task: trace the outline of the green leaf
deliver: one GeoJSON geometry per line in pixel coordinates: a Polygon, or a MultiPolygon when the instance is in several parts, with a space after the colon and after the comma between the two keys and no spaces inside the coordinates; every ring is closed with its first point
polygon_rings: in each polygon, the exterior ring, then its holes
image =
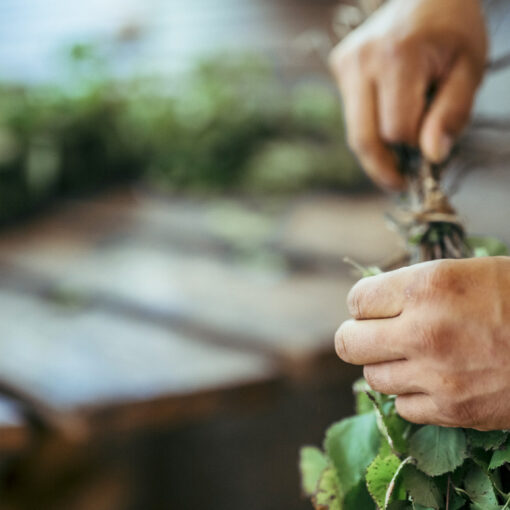
{"type": "Polygon", "coordinates": [[[465,429],[469,445],[473,448],[482,448],[485,450],[489,450],[498,448],[504,443],[508,436],[508,432],[504,431],[493,431],[483,432],[472,429],[465,429]]]}
{"type": "Polygon", "coordinates": [[[343,492],[340,485],[334,467],[329,467],[322,473],[318,482],[317,490],[313,498],[314,507],[321,510],[343,510],[342,499],[343,501],[343,492]]]}
{"type": "Polygon", "coordinates": [[[420,428],[411,438],[409,445],[409,452],[412,457],[416,459],[418,468],[426,474],[430,476],[436,476],[452,471],[457,467],[461,465],[467,455],[467,445],[465,433],[461,429],[445,428],[429,425],[420,428]]]}
{"type": "Polygon", "coordinates": [[[373,404],[371,400],[367,394],[367,392],[371,390],[364,378],[360,378],[353,385],[353,391],[355,396],[356,402],[356,414],[362,414],[366,413],[373,412],[374,408],[373,404]]]}
{"type": "Polygon", "coordinates": [[[307,496],[312,496],[316,492],[318,483],[322,473],[328,466],[328,461],[324,453],[319,449],[315,447],[303,447],[300,452],[300,460],[299,464],[300,468],[302,484],[302,489],[307,496]]]}
{"type": "Polygon", "coordinates": [[[372,403],[376,413],[378,427],[381,433],[391,447],[394,453],[403,453],[407,451],[408,447],[408,435],[411,425],[397,414],[395,404],[394,398],[384,396],[371,390],[366,393],[372,403]]]}
{"type": "Polygon", "coordinates": [[[407,239],[407,243],[412,246],[418,246],[421,242],[424,236],[423,232],[419,232],[409,236],[407,239]]]}
{"type": "Polygon", "coordinates": [[[449,510],[458,510],[462,509],[465,505],[466,504],[466,500],[460,495],[453,491],[451,491],[450,496],[450,501],[449,510]]]}
{"type": "Polygon", "coordinates": [[[367,392],[372,391],[366,380],[363,378],[359,378],[354,382],[353,387],[353,391],[356,395],[360,393],[362,393],[366,394],[367,392]]]}
{"type": "Polygon", "coordinates": [[[388,435],[391,439],[395,451],[399,453],[403,453],[407,451],[408,447],[408,435],[411,427],[410,423],[405,420],[398,415],[393,404],[388,412],[382,415],[382,420],[388,435]]]}
{"type": "Polygon", "coordinates": [[[413,510],[413,507],[411,502],[405,501],[395,501],[391,503],[388,506],[387,510],[413,510]]]}
{"type": "Polygon", "coordinates": [[[378,456],[383,457],[383,458],[391,455],[395,453],[394,452],[390,445],[387,441],[383,436],[381,443],[378,453],[378,456]]]}
{"type": "Polygon", "coordinates": [[[377,456],[367,469],[366,476],[367,489],[379,508],[386,508],[386,503],[391,482],[393,481],[395,475],[400,467],[401,461],[397,456],[392,454],[392,455],[385,457],[377,456]]]}
{"type": "Polygon", "coordinates": [[[403,471],[402,475],[403,485],[407,490],[412,500],[416,507],[421,505],[423,507],[439,510],[441,507],[443,500],[441,493],[434,479],[426,475],[411,465],[407,465],[403,471]]]}
{"type": "Polygon", "coordinates": [[[450,483],[456,486],[461,486],[465,477],[465,475],[469,466],[468,462],[464,462],[462,465],[456,468],[454,472],[443,476],[437,480],[439,484],[442,480],[444,483],[444,485],[440,485],[444,493],[447,491],[448,483],[450,483]]]}
{"type": "Polygon", "coordinates": [[[478,505],[485,510],[495,510],[499,508],[498,501],[491,481],[488,475],[477,465],[473,463],[466,475],[464,482],[464,489],[469,496],[472,502],[478,505]]]}
{"type": "Polygon", "coordinates": [[[370,266],[366,268],[363,274],[363,277],[367,277],[374,276],[381,274],[382,274],[383,271],[378,267],[376,266],[370,266]]]}
{"type": "Polygon", "coordinates": [[[361,480],[344,498],[344,504],[342,510],[376,510],[376,506],[369,493],[366,485],[365,481],[361,480]]]}
{"type": "Polygon", "coordinates": [[[509,251],[507,246],[497,238],[489,237],[475,236],[471,236],[467,238],[466,242],[470,248],[474,251],[475,256],[500,256],[509,255],[509,251]]]}
{"type": "Polygon", "coordinates": [[[470,452],[470,458],[484,470],[487,471],[489,468],[490,462],[494,451],[489,450],[485,450],[481,448],[472,448],[470,452]]]}
{"type": "MultiPolygon", "coordinates": [[[[489,510],[489,509],[477,503],[472,503],[470,506],[470,510],[489,510]]],[[[491,507],[495,509],[494,510],[502,508],[498,506],[499,507],[491,507]]]]}
{"type": "Polygon", "coordinates": [[[365,392],[360,392],[356,394],[356,412],[358,415],[373,412],[374,408],[373,403],[365,392]]]}
{"type": "Polygon", "coordinates": [[[495,451],[492,456],[490,461],[489,468],[491,470],[495,469],[501,466],[505,463],[510,461],[510,439],[505,444],[503,448],[495,451]]]}
{"type": "Polygon", "coordinates": [[[374,412],[346,419],[333,425],[327,430],[324,448],[336,470],[340,484],[347,494],[363,477],[367,468],[376,456],[380,444],[380,440],[374,412]]]}
{"type": "Polygon", "coordinates": [[[364,278],[378,275],[384,273],[379,267],[375,266],[364,266],[355,261],[348,257],[344,257],[344,262],[352,266],[361,274],[362,278],[364,278]]]}

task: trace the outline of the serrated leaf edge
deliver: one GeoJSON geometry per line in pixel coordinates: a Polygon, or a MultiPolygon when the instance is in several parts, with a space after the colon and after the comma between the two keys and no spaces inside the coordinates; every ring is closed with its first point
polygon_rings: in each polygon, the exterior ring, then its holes
{"type": "Polygon", "coordinates": [[[387,510],[390,502],[391,497],[395,488],[396,482],[405,465],[415,462],[413,458],[409,456],[401,462],[394,475],[391,480],[386,493],[385,499],[384,510],[387,510]]]}

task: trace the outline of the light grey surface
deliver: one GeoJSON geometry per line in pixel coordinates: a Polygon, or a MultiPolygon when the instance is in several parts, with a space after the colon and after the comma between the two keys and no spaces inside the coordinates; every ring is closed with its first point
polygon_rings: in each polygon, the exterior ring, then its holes
{"type": "Polygon", "coordinates": [[[3,0],[0,4],[0,76],[8,79],[26,81],[65,81],[68,76],[62,66],[64,50],[76,42],[98,43],[110,61],[110,70],[121,75],[141,71],[147,73],[161,73],[185,69],[197,58],[223,51],[263,51],[273,58],[285,58],[288,65],[289,49],[295,38],[305,30],[322,28],[328,25],[335,0],[323,0],[319,2],[305,2],[298,0],[92,0],[85,2],[58,0],[3,0]]]}
{"type": "Polygon", "coordinates": [[[187,395],[226,389],[270,379],[274,374],[273,367],[262,357],[212,345],[125,317],[120,318],[102,311],[74,310],[68,307],[44,302],[37,298],[2,292],[0,298],[0,378],[58,409],[75,410],[82,406],[100,406],[161,398],[183,397],[187,395]]]}
{"type": "MultiPolygon", "coordinates": [[[[475,116],[477,113],[499,117],[510,115],[510,68],[496,73],[489,73],[486,77],[477,99],[475,110],[475,116]]],[[[485,0],[486,13],[490,35],[490,60],[495,60],[504,55],[510,54],[510,39],[508,36],[510,28],[510,3],[506,0],[485,0]]]]}
{"type": "Polygon", "coordinates": [[[228,339],[233,347],[245,345],[283,359],[307,359],[331,349],[334,331],[347,316],[345,298],[355,280],[342,260],[345,255],[367,264],[391,259],[398,253],[399,245],[395,234],[387,230],[382,214],[391,206],[378,196],[353,198],[320,196],[297,199],[271,213],[242,202],[176,200],[167,202],[140,196],[130,204],[126,198],[124,208],[118,208],[123,199],[113,200],[113,207],[108,207],[108,199],[67,207],[0,241],[0,260],[7,264],[6,275],[11,267],[20,275],[36,275],[61,294],[106,302],[110,306],[152,317],[169,325],[194,325],[217,339],[228,339]],[[317,270],[293,271],[285,256],[318,262],[327,261],[317,270]]]}
{"type": "MultiPolygon", "coordinates": [[[[463,144],[463,149],[460,154],[461,165],[464,170],[464,175],[459,181],[459,190],[455,195],[453,201],[460,214],[464,218],[469,232],[497,236],[510,245],[510,228],[508,220],[510,213],[510,129],[510,68],[501,71],[487,74],[478,94],[473,113],[474,124],[480,117],[492,121],[500,121],[508,127],[504,129],[474,129],[470,126],[466,133],[467,139],[463,144]]],[[[490,34],[490,58],[494,60],[510,53],[510,2],[506,0],[485,0],[490,34]]]]}

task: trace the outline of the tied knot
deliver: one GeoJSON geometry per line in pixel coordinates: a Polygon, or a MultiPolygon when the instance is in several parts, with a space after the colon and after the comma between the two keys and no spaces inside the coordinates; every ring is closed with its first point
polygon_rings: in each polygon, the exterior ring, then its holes
{"type": "Polygon", "coordinates": [[[413,215],[416,223],[423,224],[442,222],[452,224],[461,225],[460,220],[455,210],[450,203],[448,198],[441,188],[438,181],[430,175],[423,179],[422,186],[422,190],[423,196],[420,204],[417,210],[415,210],[413,215]]]}
{"type": "Polygon", "coordinates": [[[426,160],[422,159],[419,172],[414,183],[415,192],[418,199],[412,214],[415,225],[428,225],[432,223],[446,223],[455,225],[461,227],[462,224],[455,210],[451,204],[447,196],[441,188],[438,173],[434,171],[432,164],[426,160]]]}

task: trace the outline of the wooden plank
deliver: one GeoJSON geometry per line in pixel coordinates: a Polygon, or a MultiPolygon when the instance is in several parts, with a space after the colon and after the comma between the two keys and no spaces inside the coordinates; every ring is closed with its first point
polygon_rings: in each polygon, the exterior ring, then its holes
{"type": "Polygon", "coordinates": [[[105,416],[117,421],[115,414],[116,405],[126,410],[133,404],[139,419],[145,414],[146,421],[155,422],[152,411],[157,410],[158,416],[167,421],[180,420],[211,412],[236,389],[239,400],[230,398],[229,404],[242,404],[242,388],[253,391],[275,380],[274,366],[263,357],[222,348],[180,336],[163,329],[123,317],[113,317],[102,311],[85,311],[41,302],[36,298],[17,296],[2,292],[0,296],[0,349],[5,354],[0,359],[0,378],[40,401],[48,404],[56,411],[70,414],[93,413],[109,409],[105,416]],[[190,410],[183,403],[189,398],[190,410]]]}
{"type": "Polygon", "coordinates": [[[389,228],[384,217],[385,213],[393,209],[394,205],[388,198],[375,193],[355,196],[335,196],[315,195],[285,200],[278,204],[266,202],[262,199],[249,201],[220,199],[196,201],[173,197],[171,201],[163,197],[159,199],[146,194],[134,195],[131,205],[126,193],[123,200],[122,195],[96,201],[93,211],[105,219],[120,215],[129,230],[129,235],[151,245],[165,241],[176,249],[181,245],[188,251],[216,251],[225,256],[231,250],[270,248],[292,257],[315,260],[317,269],[322,265],[329,271],[337,269],[345,273],[343,257],[348,256],[362,263],[372,264],[392,257],[402,248],[399,236],[389,228]]]}
{"type": "Polygon", "coordinates": [[[16,452],[21,450],[27,446],[29,439],[29,433],[25,422],[16,403],[9,399],[0,396],[0,452],[3,454],[16,452]]]}
{"type": "Polygon", "coordinates": [[[201,336],[236,348],[248,347],[281,359],[299,361],[332,351],[332,338],[335,330],[346,315],[345,298],[354,280],[342,259],[345,254],[363,262],[373,262],[370,257],[381,259],[395,249],[396,242],[385,230],[381,216],[387,203],[376,196],[369,196],[357,201],[352,199],[333,200],[307,199],[270,213],[252,206],[212,201],[204,204],[182,201],[163,202],[141,195],[132,200],[119,196],[69,208],[0,240],[0,257],[7,265],[0,274],[5,286],[7,277],[15,287],[24,275],[31,274],[56,293],[98,303],[116,313],[135,314],[140,318],[170,327],[200,332],[201,336]],[[318,264],[318,270],[295,271],[292,266],[293,260],[300,257],[318,264]]]}
{"type": "MultiPolygon", "coordinates": [[[[55,273],[48,286],[60,300],[96,302],[118,313],[133,314],[148,321],[167,322],[167,326],[201,330],[205,337],[231,339],[232,348],[247,342],[260,346],[262,351],[288,357],[307,356],[322,348],[330,349],[333,333],[345,314],[345,297],[352,283],[351,278],[309,274],[288,276],[284,271],[241,267],[209,259],[205,256],[178,254],[127,243],[122,243],[96,251],[88,256],[76,259],[49,258],[55,273]]],[[[11,265],[3,268],[3,277],[11,279],[11,285],[17,285],[15,271],[11,265]]],[[[39,252],[40,257],[35,262],[36,271],[41,271],[44,256],[39,252]]],[[[23,260],[16,263],[23,273],[23,260]]]]}

